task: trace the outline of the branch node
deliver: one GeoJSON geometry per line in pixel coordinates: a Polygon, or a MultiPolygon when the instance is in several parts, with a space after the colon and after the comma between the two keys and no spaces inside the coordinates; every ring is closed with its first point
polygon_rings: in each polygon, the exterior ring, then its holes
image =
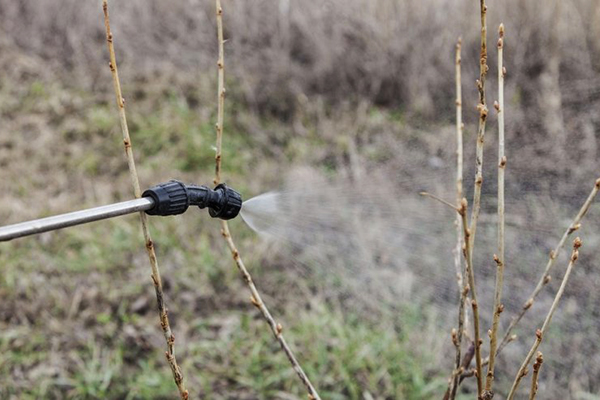
{"type": "Polygon", "coordinates": [[[520,376],[522,378],[526,376],[528,374],[529,370],[530,369],[526,368],[522,370],[520,376]]]}
{"type": "Polygon", "coordinates": [[[507,157],[505,156],[503,156],[499,164],[500,169],[501,168],[505,168],[507,163],[507,157]]]}
{"type": "Polygon", "coordinates": [[[250,299],[251,303],[256,307],[260,309],[261,305],[254,296],[251,296],[250,299]]]}
{"type": "Polygon", "coordinates": [[[581,227],[581,223],[577,223],[573,225],[569,228],[569,234],[571,234],[576,231],[580,229],[581,227]]]}

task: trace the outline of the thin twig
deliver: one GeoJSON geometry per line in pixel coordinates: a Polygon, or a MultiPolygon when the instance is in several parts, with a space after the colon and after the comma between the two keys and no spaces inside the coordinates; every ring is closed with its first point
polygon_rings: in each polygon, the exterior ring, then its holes
{"type": "MultiPolygon", "coordinates": [[[[282,334],[283,329],[282,325],[276,322],[262,299],[255,285],[251,276],[246,267],[232,238],[227,221],[221,221],[221,232],[231,252],[233,258],[241,274],[243,279],[249,287],[251,294],[251,303],[258,308],[269,326],[274,336],[280,345],[298,376],[307,389],[309,398],[313,400],[320,400],[319,394],[310,381],[298,361],[282,334]]],[[[224,111],[224,100],[225,96],[224,79],[224,50],[223,27],[222,19],[223,17],[223,12],[220,0],[216,0],[217,30],[219,52],[218,69],[218,103],[216,133],[217,137],[216,142],[216,171],[214,183],[218,185],[221,181],[222,142],[224,111]]]]}
{"type": "Polygon", "coordinates": [[[526,313],[532,306],[535,300],[541,291],[551,280],[550,271],[553,267],[558,256],[568,238],[571,234],[579,229],[581,225],[581,221],[586,214],[597,195],[600,190],[600,178],[596,180],[594,187],[573,221],[566,230],[556,247],[550,253],[549,259],[542,275],[536,286],[526,302],[523,305],[519,313],[512,320],[497,350],[497,355],[511,341],[512,331],[526,313]]]}
{"type": "Polygon", "coordinates": [[[473,341],[470,341],[470,344],[463,358],[461,366],[464,372],[460,377],[459,384],[465,379],[471,377],[475,375],[475,369],[468,369],[471,363],[474,356],[475,350],[475,345],[473,341]]]}
{"type": "MultiPolygon", "coordinates": [[[[461,51],[462,39],[460,36],[456,44],[455,65],[456,102],[456,152],[457,160],[456,183],[456,204],[460,204],[463,197],[463,132],[464,126],[462,120],[462,93],[461,70],[461,51]]],[[[457,277],[459,292],[462,293],[463,283],[461,253],[463,238],[462,239],[461,217],[457,213],[455,222],[457,233],[457,244],[455,250],[455,266],[457,277]]]]}
{"type": "MultiPolygon", "coordinates": [[[[479,94],[479,102],[477,108],[479,112],[479,121],[476,148],[476,171],[473,201],[473,209],[471,215],[470,227],[469,231],[470,235],[470,251],[469,258],[472,259],[478,218],[480,213],[481,203],[481,195],[483,179],[483,154],[484,146],[485,128],[488,112],[485,95],[485,79],[488,71],[487,60],[487,24],[486,20],[487,12],[487,7],[484,0],[480,0],[481,28],[480,75],[477,81],[477,86],[479,94]]],[[[475,353],[477,376],[477,388],[478,398],[481,397],[483,389],[481,355],[481,342],[479,338],[479,320],[477,303],[476,298],[476,289],[471,281],[472,302],[474,325],[475,353]]],[[[471,265],[471,274],[473,273],[471,265]]]]}
{"type": "MultiPolygon", "coordinates": [[[[483,179],[483,157],[485,130],[488,112],[486,104],[485,89],[485,81],[488,70],[487,59],[487,24],[486,20],[487,12],[487,7],[484,0],[480,0],[481,24],[481,41],[480,64],[480,75],[477,81],[477,87],[479,94],[479,101],[477,108],[479,115],[479,121],[476,148],[476,173],[474,189],[473,206],[470,225],[471,235],[471,251],[473,251],[473,246],[475,238],[478,217],[479,217],[481,205],[481,194],[483,179]]],[[[479,387],[479,394],[481,394],[481,387],[479,387]]]]}
{"type": "MultiPolygon", "coordinates": [[[[174,348],[175,337],[171,330],[168,315],[168,311],[166,306],[158,264],[153,242],[149,232],[147,221],[147,217],[144,212],[140,212],[140,217],[145,244],[151,267],[152,272],[151,276],[155,289],[161,325],[165,339],[167,343],[167,350],[165,354],[179,392],[181,399],[188,400],[189,394],[184,385],[183,376],[181,369],[177,363],[174,348]]],[[[132,145],[129,133],[125,111],[125,101],[122,95],[121,87],[118,74],[117,65],[113,42],[113,35],[110,29],[108,7],[107,0],[103,0],[103,5],[104,17],[108,49],[110,57],[110,62],[109,66],[112,74],[117,105],[119,110],[120,122],[130,175],[135,197],[140,199],[141,195],[141,191],[133,154],[132,145]]]]}
{"type": "MultiPolygon", "coordinates": [[[[455,81],[457,98],[456,99],[456,123],[457,145],[457,175],[456,179],[457,193],[457,204],[461,203],[463,196],[464,166],[464,143],[463,139],[464,125],[462,115],[462,56],[461,52],[462,48],[462,37],[459,37],[457,44],[455,59],[455,81]]],[[[462,261],[461,255],[464,242],[461,217],[458,214],[456,219],[457,241],[455,259],[455,267],[461,275],[458,280],[460,280],[458,289],[461,294],[466,283],[464,283],[465,265],[462,261]]],[[[472,341],[468,334],[469,324],[469,313],[463,312],[464,324],[463,333],[472,341]]],[[[470,301],[468,297],[464,301],[470,301]]]]}
{"type": "Polygon", "coordinates": [[[471,293],[471,303],[473,314],[473,323],[475,350],[476,370],[476,375],[478,386],[478,399],[481,395],[482,377],[481,352],[481,347],[482,341],[479,334],[479,316],[477,298],[475,287],[475,281],[472,258],[472,252],[470,236],[471,234],[467,220],[467,212],[468,202],[464,197],[461,202],[461,206],[459,212],[462,221],[465,246],[464,247],[464,256],[466,260],[468,281],[471,293]]]}
{"type": "Polygon", "coordinates": [[[283,326],[276,322],[262,299],[239,253],[231,236],[227,223],[222,220],[222,234],[225,239],[232,254],[234,260],[241,274],[243,279],[249,287],[251,294],[250,302],[259,309],[270,328],[273,334],[280,345],[298,376],[307,389],[309,394],[309,399],[320,400],[320,398],[317,391],[308,378],[282,334],[283,326]]]}
{"type": "Polygon", "coordinates": [[[543,355],[540,351],[539,353],[538,351],[536,360],[534,363],[533,367],[532,382],[530,392],[529,400],[534,400],[536,396],[538,389],[539,374],[543,361],[543,355]]]}
{"type": "MultiPolygon", "coordinates": [[[[448,390],[448,400],[454,400],[455,399],[460,377],[464,371],[461,367],[461,348],[464,329],[465,307],[466,300],[469,289],[468,285],[464,285],[462,269],[462,259],[461,254],[463,243],[461,220],[461,215],[457,213],[455,222],[457,233],[457,243],[454,251],[457,282],[459,290],[458,329],[452,338],[456,349],[455,362],[454,370],[450,382],[448,390]]],[[[456,140],[457,148],[456,152],[457,158],[456,193],[457,204],[460,204],[463,196],[463,134],[462,111],[461,58],[461,49],[462,39],[459,37],[456,47],[455,62],[456,106],[456,140]]]]}
{"type": "Polygon", "coordinates": [[[459,209],[454,205],[448,201],[441,198],[437,196],[427,192],[421,192],[418,194],[424,197],[428,197],[437,201],[449,207],[453,210],[455,211],[459,211],[459,209]]]}
{"type": "Polygon", "coordinates": [[[490,351],[488,369],[486,379],[485,390],[483,396],[484,399],[493,399],[492,385],[493,385],[497,343],[497,335],[500,317],[504,307],[501,301],[502,296],[503,280],[505,261],[504,255],[505,251],[505,198],[504,194],[505,184],[505,171],[507,160],[505,152],[504,111],[504,81],[505,71],[503,65],[504,29],[503,23],[499,28],[499,38],[497,46],[498,50],[498,101],[494,105],[498,115],[498,138],[499,136],[498,152],[498,252],[494,259],[497,265],[492,327],[490,337],[490,351]]]}
{"type": "Polygon", "coordinates": [[[574,241],[573,248],[569,263],[563,279],[554,300],[541,328],[536,331],[536,339],[530,350],[518,371],[510,391],[507,397],[507,400],[511,400],[513,399],[519,384],[522,379],[527,373],[527,369],[530,362],[542,341],[548,327],[552,319],[554,313],[563,294],[573,268],[577,260],[579,255],[578,251],[582,244],[581,240],[578,236],[574,241]]]}
{"type": "MultiPolygon", "coordinates": [[[[461,200],[459,208],[455,208],[451,203],[427,192],[421,192],[419,195],[431,198],[457,211],[460,218],[463,230],[464,242],[462,252],[466,261],[466,271],[469,281],[468,285],[464,285],[461,289],[459,308],[459,326],[458,331],[453,330],[452,335],[452,339],[457,351],[455,368],[452,373],[449,386],[444,395],[444,400],[450,399],[455,397],[458,386],[466,376],[464,372],[470,363],[473,355],[465,356],[461,366],[460,349],[460,344],[464,330],[464,307],[470,287],[474,287],[475,283],[472,265],[472,252],[470,248],[470,233],[467,220],[467,210],[468,204],[465,198],[461,200]]],[[[476,375],[481,378],[481,356],[480,352],[481,340],[479,337],[479,318],[476,294],[473,292],[471,303],[474,317],[474,335],[475,337],[473,346],[477,364],[476,375]]]]}
{"type": "Polygon", "coordinates": [[[221,5],[220,0],[216,0],[216,15],[217,25],[218,47],[218,59],[217,63],[218,73],[218,110],[216,128],[216,144],[215,167],[215,175],[214,184],[216,185],[221,182],[221,169],[222,147],[222,137],[224,121],[224,103],[226,92],[224,85],[224,71],[225,67],[224,56],[223,18],[223,11],[221,5]]]}
{"type": "Polygon", "coordinates": [[[465,305],[469,289],[469,285],[464,285],[463,289],[460,294],[458,317],[458,328],[457,332],[453,332],[452,338],[456,349],[455,366],[448,391],[449,395],[448,399],[451,400],[455,399],[457,390],[460,382],[460,379],[465,369],[461,364],[461,351],[462,339],[464,328],[465,305]]]}

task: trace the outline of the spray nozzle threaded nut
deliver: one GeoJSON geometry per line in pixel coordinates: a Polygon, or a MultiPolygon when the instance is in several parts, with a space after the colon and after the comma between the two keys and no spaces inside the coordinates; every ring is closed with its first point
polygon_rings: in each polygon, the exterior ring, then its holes
{"type": "Polygon", "coordinates": [[[242,207],[242,198],[240,193],[229,187],[225,184],[218,184],[212,192],[220,194],[218,200],[208,205],[209,209],[209,214],[214,218],[219,218],[225,220],[229,220],[235,218],[239,213],[242,207]]]}

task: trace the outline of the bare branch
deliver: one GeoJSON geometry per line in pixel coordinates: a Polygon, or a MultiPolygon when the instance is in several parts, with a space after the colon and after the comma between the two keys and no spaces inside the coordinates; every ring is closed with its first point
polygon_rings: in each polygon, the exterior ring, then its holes
{"type": "Polygon", "coordinates": [[[218,73],[218,110],[216,128],[216,144],[215,167],[215,175],[214,184],[216,185],[221,182],[222,136],[224,125],[224,103],[226,92],[224,85],[224,71],[225,67],[224,54],[223,19],[223,12],[220,1],[216,0],[216,7],[217,32],[218,40],[218,59],[217,63],[218,73]]]}
{"type": "MultiPolygon", "coordinates": [[[[468,204],[467,200],[463,198],[459,212],[462,220],[465,245],[464,250],[464,255],[467,265],[467,274],[469,285],[471,292],[471,303],[473,315],[473,324],[476,367],[476,376],[478,383],[478,388],[482,387],[482,372],[481,349],[482,340],[481,340],[479,332],[479,315],[476,291],[475,290],[475,281],[472,258],[471,239],[470,237],[471,233],[468,226],[467,217],[467,210],[468,204]]],[[[482,395],[478,394],[478,398],[482,395]]]]}
{"type": "MultiPolygon", "coordinates": [[[[282,325],[276,322],[262,299],[243,261],[232,237],[226,221],[221,221],[222,234],[231,252],[233,259],[239,270],[251,293],[250,301],[254,306],[258,308],[269,326],[275,338],[286,355],[296,373],[308,391],[309,400],[320,400],[319,394],[308,378],[291,349],[285,340],[282,333],[283,329],[282,325]]],[[[223,16],[223,12],[220,0],[216,0],[217,20],[217,30],[219,54],[218,67],[218,103],[216,133],[217,137],[216,142],[216,163],[214,184],[221,183],[222,142],[224,111],[224,100],[225,96],[224,79],[224,61],[223,16]]]]}
{"type": "Polygon", "coordinates": [[[535,300],[541,291],[551,280],[550,272],[554,265],[556,260],[566,241],[571,234],[580,228],[581,221],[588,211],[600,190],[600,178],[596,180],[592,190],[573,221],[566,230],[556,247],[550,253],[549,259],[543,272],[536,286],[526,302],[523,305],[519,313],[512,319],[510,324],[506,331],[502,341],[497,351],[498,354],[511,340],[513,330],[533,304],[535,300]]]}
{"type": "MultiPolygon", "coordinates": [[[[485,94],[485,83],[488,70],[487,59],[487,24],[486,20],[487,12],[487,7],[484,0],[480,0],[481,26],[481,41],[480,64],[480,75],[477,81],[477,87],[479,94],[479,101],[477,108],[479,115],[479,121],[476,146],[476,172],[474,189],[473,206],[470,225],[471,235],[471,252],[473,250],[478,218],[480,213],[481,203],[481,194],[483,179],[483,157],[485,130],[488,113],[485,94]]],[[[478,393],[481,394],[481,387],[478,387],[478,393]]]]}
{"type": "Polygon", "coordinates": [[[428,197],[437,201],[449,207],[453,210],[458,212],[459,210],[456,206],[449,202],[437,196],[427,192],[421,192],[418,194],[424,197],[428,197]]]}
{"type": "MultiPolygon", "coordinates": [[[[456,106],[456,152],[457,160],[456,183],[456,204],[460,204],[463,197],[463,133],[464,125],[462,121],[462,90],[461,67],[461,56],[462,38],[459,36],[456,46],[455,62],[456,106]]],[[[455,222],[457,233],[457,244],[454,251],[455,260],[455,266],[459,293],[462,293],[463,281],[463,273],[461,251],[463,244],[461,221],[461,217],[457,213],[455,222]]]]}
{"type": "Polygon", "coordinates": [[[581,240],[578,236],[574,241],[573,248],[569,263],[563,279],[554,300],[541,328],[536,331],[536,339],[530,350],[518,371],[508,396],[507,395],[507,400],[512,400],[514,397],[520,382],[525,375],[529,364],[542,341],[548,327],[560,300],[563,294],[573,268],[579,256],[579,251],[578,251],[582,244],[581,240]]]}
{"type": "Polygon", "coordinates": [[[307,388],[310,399],[317,400],[321,400],[317,391],[308,378],[282,334],[283,329],[282,325],[276,322],[262,299],[240,255],[232,238],[226,221],[222,221],[222,234],[225,239],[230,250],[233,258],[244,280],[250,289],[251,295],[250,301],[261,313],[291,364],[293,368],[302,382],[307,388]]]}
{"type": "Polygon", "coordinates": [[[469,286],[466,284],[460,294],[459,309],[458,313],[459,313],[458,329],[455,336],[453,334],[453,342],[456,349],[455,366],[448,391],[449,395],[448,399],[452,400],[455,399],[461,376],[464,373],[465,367],[461,366],[461,351],[462,339],[464,328],[465,302],[466,303],[469,286]]]}
{"type": "Polygon", "coordinates": [[[506,161],[505,150],[504,113],[504,72],[503,59],[504,37],[504,26],[501,24],[499,28],[499,38],[497,46],[498,50],[498,102],[495,103],[495,108],[498,114],[498,186],[498,253],[494,257],[497,267],[493,314],[493,321],[490,336],[490,354],[485,386],[485,390],[483,396],[484,399],[493,399],[492,385],[493,385],[497,343],[497,335],[500,317],[504,307],[501,301],[502,295],[504,269],[505,265],[504,259],[505,247],[505,198],[504,194],[506,161]]]}
{"type": "Polygon", "coordinates": [[[536,360],[533,366],[532,384],[531,385],[529,400],[534,400],[536,396],[538,389],[539,374],[543,361],[543,355],[540,351],[539,353],[538,351],[536,360]]]}
{"type": "MultiPolygon", "coordinates": [[[[463,246],[463,239],[461,221],[461,215],[457,213],[455,222],[457,233],[457,242],[454,252],[454,257],[457,280],[459,291],[458,328],[453,340],[456,350],[454,369],[447,392],[449,400],[455,399],[460,377],[464,370],[461,366],[461,350],[465,319],[465,305],[469,289],[468,285],[464,285],[461,251],[463,246]]],[[[456,198],[457,204],[460,204],[463,196],[463,138],[462,105],[461,58],[461,51],[462,39],[459,37],[456,47],[455,62],[456,106],[456,138],[457,148],[456,153],[457,157],[456,198]]]]}
{"type": "MultiPolygon", "coordinates": [[[[147,252],[151,267],[152,273],[151,277],[154,285],[158,306],[160,321],[163,332],[167,345],[167,350],[165,354],[179,392],[181,399],[185,400],[189,398],[189,393],[185,388],[181,369],[177,363],[174,348],[175,337],[171,330],[168,315],[158,264],[153,242],[149,232],[147,221],[147,217],[144,212],[140,212],[140,218],[147,252]]],[[[129,133],[125,111],[125,101],[122,94],[113,42],[113,35],[110,29],[108,7],[107,0],[103,0],[103,8],[107,42],[110,59],[109,65],[112,75],[117,104],[119,112],[122,134],[131,180],[136,198],[141,198],[141,190],[135,164],[131,141],[129,133]]]]}
{"type": "MultiPolygon", "coordinates": [[[[485,95],[485,79],[488,71],[487,60],[487,7],[484,0],[480,0],[481,32],[480,75],[477,84],[479,95],[479,102],[477,108],[479,112],[479,121],[476,146],[476,171],[473,201],[473,206],[469,230],[469,238],[465,237],[465,241],[470,240],[468,258],[472,260],[478,218],[480,213],[481,203],[481,195],[483,179],[483,157],[485,129],[488,112],[485,95]]],[[[469,277],[472,294],[472,302],[474,326],[475,353],[477,376],[477,389],[478,397],[481,397],[483,389],[481,355],[480,349],[481,343],[479,336],[479,320],[476,297],[476,290],[474,286],[474,278],[469,277]]],[[[471,264],[470,269],[473,276],[473,269],[471,264]]]]}

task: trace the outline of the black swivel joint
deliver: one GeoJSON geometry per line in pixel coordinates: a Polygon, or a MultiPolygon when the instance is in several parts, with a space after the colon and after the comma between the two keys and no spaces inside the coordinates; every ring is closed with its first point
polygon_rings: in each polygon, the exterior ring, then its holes
{"type": "Polygon", "coordinates": [[[191,205],[196,205],[200,208],[208,208],[210,216],[214,218],[219,218],[225,220],[229,220],[235,218],[240,212],[242,205],[242,197],[238,192],[229,187],[224,184],[218,184],[213,191],[205,186],[188,185],[187,188],[191,205]]]}
{"type": "Polygon", "coordinates": [[[145,191],[141,197],[151,197],[155,204],[153,208],[146,211],[147,214],[165,216],[182,214],[187,210],[189,206],[197,206],[201,209],[208,208],[211,217],[226,220],[234,219],[240,212],[242,205],[242,197],[238,192],[224,184],[217,185],[214,190],[205,186],[187,185],[175,180],[160,184],[145,191]]]}

